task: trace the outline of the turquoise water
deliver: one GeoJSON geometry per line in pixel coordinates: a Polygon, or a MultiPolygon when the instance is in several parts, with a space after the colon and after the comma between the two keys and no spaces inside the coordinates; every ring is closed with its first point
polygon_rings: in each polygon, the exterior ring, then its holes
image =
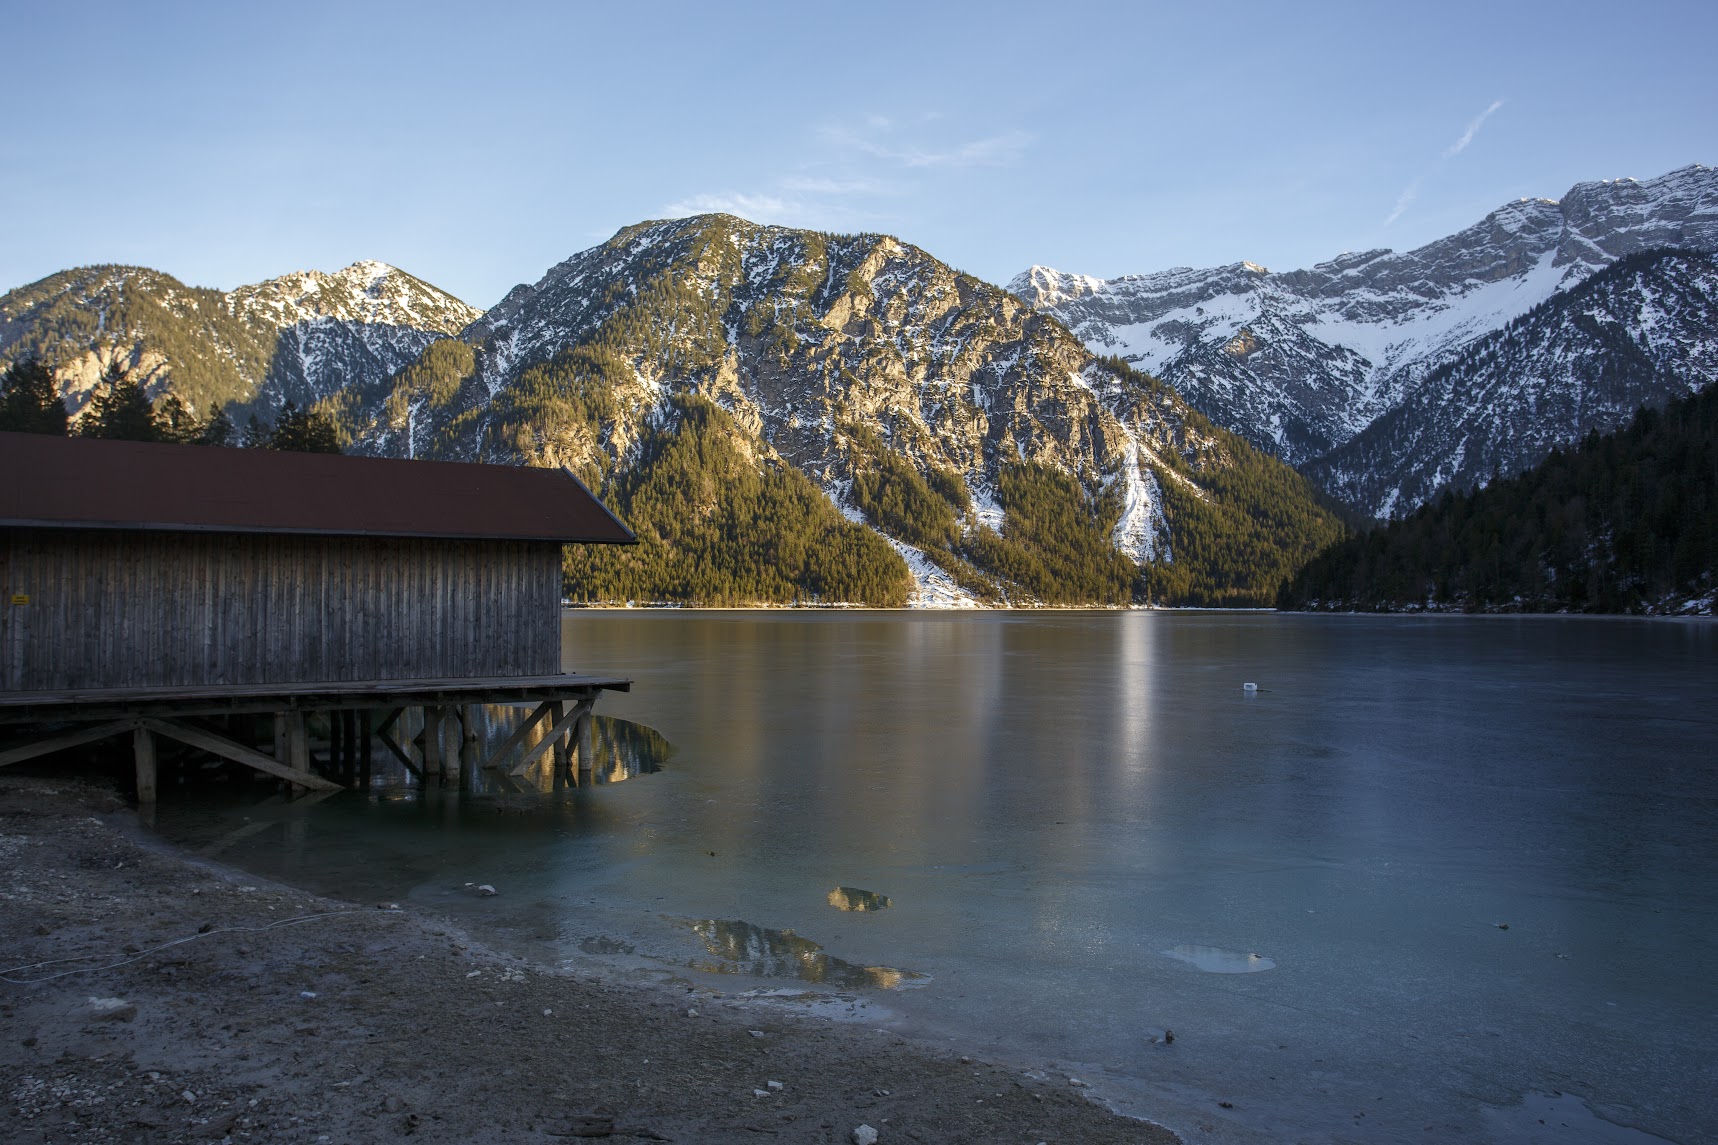
{"type": "Polygon", "coordinates": [[[1718,997],[1703,961],[1718,939],[1718,713],[1718,628],[1708,624],[1528,618],[1370,618],[1198,613],[1027,614],[576,612],[563,622],[568,668],[633,675],[634,692],[605,698],[600,711],[660,733],[672,747],[657,773],[543,794],[420,793],[408,787],[334,798],[234,841],[240,807],[164,803],[162,830],[233,861],[355,896],[412,900],[582,961],[707,989],[814,993],[846,1015],[1077,1076],[1118,1105],[1210,1141],[1697,1141],[1718,1135],[1718,997]]]}

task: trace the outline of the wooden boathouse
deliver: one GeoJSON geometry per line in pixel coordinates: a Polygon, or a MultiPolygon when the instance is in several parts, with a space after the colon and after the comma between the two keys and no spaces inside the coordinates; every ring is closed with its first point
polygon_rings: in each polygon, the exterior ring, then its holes
{"type": "Polygon", "coordinates": [[[569,471],[0,433],[0,732],[25,741],[0,746],[0,766],[128,732],[133,737],[140,801],[156,796],[156,737],[163,736],[313,789],[338,785],[311,770],[307,717],[327,726],[330,761],[351,764],[376,735],[422,777],[441,774],[443,722],[479,704],[530,704],[532,712],[489,762],[495,764],[547,721],[548,730],[529,753],[568,753],[601,690],[629,688],[627,679],[562,673],[559,620],[565,543],[630,544],[634,536],[569,471]],[[414,761],[387,733],[403,713],[422,710],[421,759],[414,761]]]}

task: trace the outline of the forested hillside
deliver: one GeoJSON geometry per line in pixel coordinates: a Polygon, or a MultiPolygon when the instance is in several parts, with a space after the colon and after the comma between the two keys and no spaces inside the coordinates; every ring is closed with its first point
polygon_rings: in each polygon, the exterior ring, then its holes
{"type": "Polygon", "coordinates": [[[1694,396],[1672,402],[1662,410],[1642,409],[1627,428],[1608,435],[1590,434],[1576,449],[1555,451],[1534,469],[1469,493],[1446,492],[1407,518],[1342,541],[1319,555],[1287,585],[1278,603],[1286,608],[1313,609],[1712,613],[1718,597],[1718,386],[1709,386],[1694,396]]]}

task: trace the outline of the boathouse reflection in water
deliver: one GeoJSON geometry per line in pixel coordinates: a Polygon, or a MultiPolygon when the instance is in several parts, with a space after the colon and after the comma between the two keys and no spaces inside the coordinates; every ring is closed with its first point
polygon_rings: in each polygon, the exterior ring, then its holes
{"type": "Polygon", "coordinates": [[[692,968],[715,973],[748,975],[756,977],[795,979],[834,987],[870,987],[892,989],[925,977],[918,973],[880,966],[861,966],[826,954],[820,944],[795,934],[792,930],[774,930],[737,920],[697,920],[689,923],[715,961],[695,959],[692,968]]]}

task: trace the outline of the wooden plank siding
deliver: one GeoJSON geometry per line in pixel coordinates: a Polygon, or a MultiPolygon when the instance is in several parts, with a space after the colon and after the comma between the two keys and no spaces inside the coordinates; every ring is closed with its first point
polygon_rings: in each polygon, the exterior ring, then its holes
{"type": "Polygon", "coordinates": [[[33,691],[54,689],[551,675],[560,671],[561,545],[548,541],[436,539],[127,530],[0,528],[0,690],[33,691]],[[11,605],[14,594],[28,595],[28,605],[11,605]]]}

